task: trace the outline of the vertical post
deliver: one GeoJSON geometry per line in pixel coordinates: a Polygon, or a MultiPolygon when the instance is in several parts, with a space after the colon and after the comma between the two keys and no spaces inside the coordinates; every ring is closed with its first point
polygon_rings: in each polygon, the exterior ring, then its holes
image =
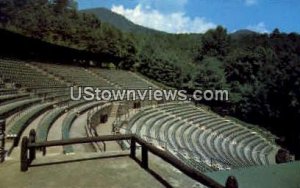
{"type": "Polygon", "coordinates": [[[0,163],[3,163],[5,159],[5,152],[6,154],[5,149],[5,120],[3,120],[0,116],[0,163]]]}
{"type": "Polygon", "coordinates": [[[106,151],[106,144],[107,143],[103,142],[104,150],[105,153],[106,151]]]}
{"type": "Polygon", "coordinates": [[[18,146],[19,139],[20,138],[16,137],[13,139],[13,146],[16,147],[18,146]]]}
{"type": "Polygon", "coordinates": [[[20,158],[21,166],[21,170],[22,172],[26,172],[28,169],[28,149],[27,147],[29,142],[28,137],[23,137],[21,147],[21,153],[20,158]]]}
{"type": "Polygon", "coordinates": [[[148,148],[144,145],[142,145],[142,166],[144,169],[148,169],[148,148]]]}
{"type": "Polygon", "coordinates": [[[46,147],[43,147],[42,150],[42,155],[45,156],[46,154],[46,147]]]}
{"type": "Polygon", "coordinates": [[[130,149],[130,157],[134,159],[136,156],[136,141],[134,137],[131,138],[130,149]]]}
{"type": "Polygon", "coordinates": [[[226,184],[225,188],[238,188],[238,183],[235,177],[233,176],[229,176],[226,182],[226,184]]]}
{"type": "MultiPolygon", "coordinates": [[[[36,157],[36,148],[29,148],[29,158],[30,164],[36,157]]],[[[35,143],[36,139],[36,133],[34,129],[32,129],[31,131],[30,129],[29,138],[29,143],[35,143]]]]}

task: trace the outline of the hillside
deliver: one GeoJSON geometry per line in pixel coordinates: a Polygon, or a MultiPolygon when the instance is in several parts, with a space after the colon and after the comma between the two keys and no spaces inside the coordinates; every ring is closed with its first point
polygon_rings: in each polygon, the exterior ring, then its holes
{"type": "Polygon", "coordinates": [[[144,33],[142,34],[149,33],[147,34],[163,33],[159,31],[158,31],[148,28],[135,24],[127,19],[123,16],[113,12],[105,8],[93,8],[95,9],[90,9],[82,10],[81,12],[93,14],[102,21],[108,23],[121,30],[125,32],[136,33],[144,33]]]}
{"type": "Polygon", "coordinates": [[[257,34],[256,32],[246,29],[240,29],[242,30],[238,30],[231,34],[231,37],[234,39],[238,39],[242,38],[246,36],[249,36],[257,34]]]}

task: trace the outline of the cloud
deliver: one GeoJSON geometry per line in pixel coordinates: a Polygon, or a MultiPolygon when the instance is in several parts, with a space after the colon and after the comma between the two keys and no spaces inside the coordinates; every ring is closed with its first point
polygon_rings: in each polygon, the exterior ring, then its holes
{"type": "Polygon", "coordinates": [[[247,29],[261,33],[269,33],[269,31],[266,26],[264,22],[261,22],[255,25],[251,25],[247,26],[247,29]]]}
{"type": "MultiPolygon", "coordinates": [[[[145,7],[141,4],[138,4],[135,8],[131,9],[127,9],[122,5],[117,6],[113,5],[111,10],[116,13],[120,14],[124,16],[131,21],[137,24],[154,29],[171,33],[203,33],[210,29],[217,27],[215,24],[206,20],[205,18],[201,17],[189,18],[184,12],[180,11],[173,12],[169,13],[162,13],[162,12],[152,8],[150,4],[145,7]]],[[[186,0],[180,0],[183,2],[186,0]]]]}
{"type": "Polygon", "coordinates": [[[185,6],[188,2],[188,0],[139,0],[139,5],[141,5],[143,7],[151,7],[156,10],[158,10],[161,12],[168,13],[173,12],[180,11],[184,10],[185,6]]]}
{"type": "Polygon", "coordinates": [[[245,4],[248,6],[250,6],[254,5],[258,3],[257,0],[245,0],[245,4]]]}

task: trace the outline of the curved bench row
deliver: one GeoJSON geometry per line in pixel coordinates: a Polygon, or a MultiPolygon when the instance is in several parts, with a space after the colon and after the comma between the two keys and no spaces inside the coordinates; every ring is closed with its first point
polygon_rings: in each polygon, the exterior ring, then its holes
{"type": "Polygon", "coordinates": [[[7,138],[14,138],[14,146],[17,146],[21,135],[28,125],[36,118],[40,115],[48,110],[53,107],[53,103],[41,103],[43,104],[36,105],[30,108],[20,115],[17,119],[13,121],[11,126],[10,127],[7,132],[7,138]]]}
{"type": "Polygon", "coordinates": [[[65,111],[65,109],[63,108],[56,108],[48,112],[39,123],[37,127],[36,134],[37,132],[37,142],[43,142],[47,140],[48,134],[50,129],[53,124],[65,111]]]}
{"type": "MultiPolygon", "coordinates": [[[[100,105],[105,104],[102,102],[90,102],[90,103],[80,106],[76,109],[73,111],[69,112],[65,119],[63,120],[62,127],[62,139],[69,139],[70,137],[70,131],[73,123],[78,116],[95,107],[100,105]]],[[[64,154],[67,154],[74,153],[74,150],[72,146],[70,145],[66,146],[63,146],[63,150],[64,154]]]]}
{"type": "Polygon", "coordinates": [[[10,115],[16,112],[26,108],[31,105],[37,103],[41,101],[41,99],[39,98],[32,98],[30,99],[26,99],[21,101],[13,102],[15,103],[10,103],[6,105],[1,106],[0,109],[0,116],[8,117],[10,115]]]}
{"type": "Polygon", "coordinates": [[[235,123],[203,110],[187,104],[171,104],[169,105],[163,105],[156,108],[148,108],[136,114],[133,118],[129,120],[127,129],[143,138],[148,139],[146,138],[156,139],[157,144],[166,143],[170,149],[179,151],[183,149],[192,153],[197,153],[197,157],[204,161],[214,161],[223,168],[228,168],[245,167],[253,165],[262,165],[269,164],[269,154],[277,147],[273,145],[257,133],[256,133],[249,129],[235,123]]]}
{"type": "Polygon", "coordinates": [[[29,93],[25,93],[21,94],[17,94],[5,95],[0,95],[0,104],[1,106],[14,102],[18,102],[16,101],[21,100],[25,98],[25,97],[29,97],[29,93]]]}
{"type": "Polygon", "coordinates": [[[66,106],[58,108],[53,109],[53,110],[46,114],[43,118],[39,123],[36,130],[37,134],[37,140],[38,142],[42,142],[47,140],[48,134],[52,125],[60,116],[64,114],[66,110],[70,110],[87,102],[83,101],[74,101],[70,102],[68,99],[68,104],[66,104],[66,106]]]}

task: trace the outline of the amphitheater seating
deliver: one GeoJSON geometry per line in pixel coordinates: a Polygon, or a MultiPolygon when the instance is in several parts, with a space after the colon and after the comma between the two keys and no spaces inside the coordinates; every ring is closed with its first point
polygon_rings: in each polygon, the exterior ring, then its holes
{"type": "Polygon", "coordinates": [[[13,138],[14,140],[14,146],[18,146],[18,142],[22,133],[26,128],[34,119],[47,110],[52,107],[53,103],[41,103],[43,104],[36,105],[28,109],[19,115],[15,120],[10,123],[7,133],[7,138],[13,138]]]}
{"type": "Polygon", "coordinates": [[[0,116],[2,116],[6,117],[12,113],[16,111],[19,111],[31,105],[41,101],[41,99],[39,98],[29,98],[31,99],[27,99],[11,103],[7,104],[2,106],[1,104],[0,109],[0,116]]]}
{"type": "Polygon", "coordinates": [[[55,108],[47,113],[39,123],[37,127],[36,134],[37,132],[37,142],[42,142],[47,140],[47,137],[50,129],[52,125],[55,121],[56,120],[65,112],[65,109],[63,108],[55,108]]]}
{"type": "Polygon", "coordinates": [[[41,94],[56,93],[69,92],[69,88],[65,87],[55,87],[51,88],[37,88],[32,91],[36,94],[41,94]]]}
{"type": "Polygon", "coordinates": [[[8,60],[0,60],[0,73],[4,82],[13,83],[18,87],[31,88],[43,88],[60,87],[64,87],[65,85],[60,82],[41,73],[29,66],[25,62],[21,62],[8,60]]]}
{"type": "MultiPolygon", "coordinates": [[[[246,167],[254,165],[263,165],[273,163],[274,153],[278,148],[269,140],[268,135],[226,119],[188,103],[173,102],[156,106],[143,107],[139,112],[129,119],[127,127],[120,122],[119,126],[124,125],[122,133],[135,133],[153,144],[169,151],[190,166],[194,167],[200,171],[207,172],[222,169],[246,167]]],[[[88,86],[102,88],[146,89],[156,87],[133,73],[119,70],[109,70],[53,64],[46,64],[7,60],[0,60],[0,116],[11,117],[6,132],[8,137],[14,138],[18,144],[18,139],[24,131],[34,119],[43,114],[37,126],[37,142],[46,141],[50,130],[54,122],[65,113],[67,114],[61,126],[62,139],[70,139],[70,132],[73,123],[78,116],[91,109],[105,103],[99,102],[71,101],[69,86],[88,86]]],[[[63,152],[67,154],[74,152],[73,146],[63,146],[63,152]]],[[[123,115],[126,108],[122,108],[118,113],[123,115]]]]}
{"type": "Polygon", "coordinates": [[[193,157],[189,156],[189,152],[187,152],[184,154],[181,153],[183,152],[178,152],[177,155],[180,159],[186,162],[190,167],[195,168],[200,171],[203,172],[211,172],[215,170],[214,168],[210,166],[198,159],[193,157]]]}
{"type": "Polygon", "coordinates": [[[37,141],[40,142],[46,141],[50,129],[52,125],[61,115],[67,111],[71,110],[87,102],[83,101],[68,101],[67,104],[63,104],[65,105],[61,107],[55,108],[47,113],[38,124],[36,132],[37,132],[37,141]]]}
{"type": "Polygon", "coordinates": [[[89,123],[90,128],[91,127],[95,127],[101,123],[102,123],[103,119],[101,117],[102,115],[106,115],[110,114],[113,106],[111,104],[107,103],[107,104],[101,106],[101,109],[97,109],[89,111],[88,119],[89,123]]]}
{"type": "MultiPolygon", "coordinates": [[[[62,126],[62,138],[64,139],[68,139],[70,138],[69,135],[70,130],[73,122],[75,121],[76,117],[77,114],[73,112],[70,112],[64,120],[62,126]]],[[[72,153],[74,152],[73,147],[68,145],[63,147],[63,150],[65,154],[72,153]]]]}
{"type": "MultiPolygon", "coordinates": [[[[127,130],[136,134],[145,139],[152,138],[158,141],[151,141],[155,144],[167,143],[168,149],[174,151],[179,158],[184,157],[178,152],[184,149],[189,155],[186,160],[188,164],[197,163],[201,166],[202,163],[214,168],[208,161],[214,161],[214,165],[221,169],[245,167],[253,165],[262,165],[269,164],[268,158],[272,151],[276,149],[274,145],[260,135],[247,128],[202,109],[186,103],[178,104],[170,103],[172,104],[160,105],[156,108],[147,108],[136,114],[128,123],[128,127],[123,127],[127,130]],[[193,157],[198,160],[192,160],[193,157]]],[[[206,170],[202,168],[205,172],[206,170]]]]}
{"type": "Polygon", "coordinates": [[[0,88],[0,96],[10,95],[14,95],[19,93],[18,92],[17,89],[12,89],[4,88],[0,88]]]}
{"type": "MultiPolygon", "coordinates": [[[[155,88],[156,86],[138,77],[133,73],[129,73],[124,71],[118,70],[105,70],[93,68],[91,69],[85,69],[81,67],[63,65],[53,64],[44,64],[32,62],[30,63],[19,62],[15,61],[1,60],[0,66],[4,68],[1,71],[6,82],[12,82],[23,87],[34,89],[46,88],[66,87],[67,84],[81,86],[88,86],[102,88],[115,88],[116,85],[125,88],[132,88],[147,89],[150,87],[155,88]],[[55,78],[55,77],[63,81],[60,82],[55,78]],[[45,73],[52,75],[54,77],[51,77],[45,73]],[[12,74],[17,72],[17,74],[12,74]],[[36,67],[37,69],[32,68],[36,67]]],[[[34,91],[37,93],[42,91],[34,91]]]]}
{"type": "Polygon", "coordinates": [[[20,100],[24,100],[26,98],[24,97],[29,97],[29,94],[28,93],[25,93],[21,94],[16,94],[4,95],[0,95],[0,104],[1,106],[5,105],[9,103],[16,102],[20,100]]]}
{"type": "Polygon", "coordinates": [[[88,70],[81,67],[63,65],[53,64],[44,64],[34,63],[34,65],[35,65],[47,72],[60,78],[73,85],[82,86],[88,86],[102,88],[110,88],[114,87],[111,84],[104,80],[92,74],[88,70]]]}
{"type": "Polygon", "coordinates": [[[33,121],[36,116],[48,110],[43,116],[37,127],[37,137],[38,141],[46,141],[48,133],[55,120],[68,110],[76,109],[76,111],[71,111],[65,120],[62,132],[64,138],[68,138],[69,132],[74,115],[81,114],[86,110],[100,104],[101,103],[93,102],[88,104],[84,101],[70,101],[70,91],[69,86],[88,86],[112,89],[121,84],[123,88],[147,88],[153,85],[132,73],[114,70],[104,70],[104,73],[99,69],[93,68],[87,69],[82,67],[54,64],[49,64],[34,62],[29,62],[14,60],[0,59],[0,116],[9,117],[9,128],[6,130],[8,137],[15,138],[19,137],[27,126],[33,121]],[[47,108],[51,106],[52,110],[47,108]]]}
{"type": "Polygon", "coordinates": [[[117,85],[122,88],[127,89],[147,89],[150,87],[154,88],[156,87],[152,84],[149,84],[149,83],[139,78],[137,78],[137,76],[131,73],[126,72],[121,70],[114,70],[94,69],[90,69],[91,71],[117,85]]]}
{"type": "Polygon", "coordinates": [[[29,104],[31,103],[29,102],[34,102],[44,100],[51,100],[62,101],[66,99],[70,100],[70,96],[68,92],[64,91],[65,92],[51,93],[46,93],[43,95],[35,95],[31,96],[31,95],[27,93],[14,95],[4,96],[0,96],[0,106],[1,104],[0,110],[0,114],[2,108],[4,113],[12,108],[18,107],[19,110],[21,110],[23,104],[25,106],[29,104]]]}
{"type": "MultiPolygon", "coordinates": [[[[73,123],[77,117],[79,115],[93,108],[102,104],[104,103],[102,102],[90,102],[90,103],[82,105],[75,109],[75,111],[70,111],[66,117],[63,121],[62,126],[62,139],[68,139],[70,138],[70,134],[69,134],[73,123]]],[[[66,154],[73,153],[74,151],[72,146],[68,145],[63,147],[63,152],[66,154]]]]}

